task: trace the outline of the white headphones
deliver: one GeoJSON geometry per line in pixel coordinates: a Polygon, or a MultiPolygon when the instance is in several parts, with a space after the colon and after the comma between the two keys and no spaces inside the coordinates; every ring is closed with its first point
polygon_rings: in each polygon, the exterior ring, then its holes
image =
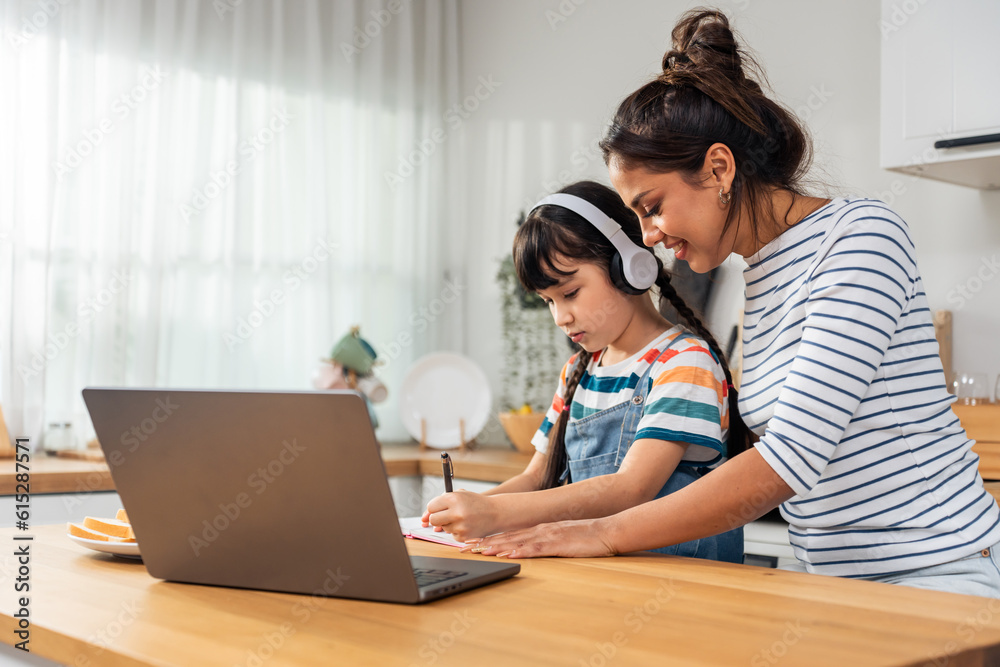
{"type": "Polygon", "coordinates": [[[628,237],[620,225],[589,201],[574,195],[563,193],[557,193],[543,198],[530,211],[546,205],[555,205],[575,212],[593,225],[610,241],[617,251],[608,270],[614,285],[626,293],[638,295],[643,293],[653,285],[658,274],[656,258],[650,250],[637,245],[628,237]]]}

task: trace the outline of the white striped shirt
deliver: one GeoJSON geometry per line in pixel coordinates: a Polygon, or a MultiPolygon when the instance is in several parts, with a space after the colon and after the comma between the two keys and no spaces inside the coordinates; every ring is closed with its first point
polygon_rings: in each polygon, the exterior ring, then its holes
{"type": "Polygon", "coordinates": [[[748,426],[761,437],[756,449],[797,495],[780,506],[796,556],[813,572],[856,577],[903,571],[949,562],[990,546],[1000,540],[1000,509],[984,489],[971,443],[950,406],[954,398],[947,392],[931,317],[905,222],[881,201],[838,198],[798,223],[747,260],[740,412],[748,426]]]}

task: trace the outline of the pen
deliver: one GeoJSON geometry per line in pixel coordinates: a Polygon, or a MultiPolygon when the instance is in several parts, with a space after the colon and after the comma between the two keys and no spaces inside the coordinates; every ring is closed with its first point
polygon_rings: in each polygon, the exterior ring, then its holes
{"type": "Polygon", "coordinates": [[[447,452],[442,452],[441,457],[445,489],[447,493],[451,493],[453,490],[453,464],[447,452]]]}

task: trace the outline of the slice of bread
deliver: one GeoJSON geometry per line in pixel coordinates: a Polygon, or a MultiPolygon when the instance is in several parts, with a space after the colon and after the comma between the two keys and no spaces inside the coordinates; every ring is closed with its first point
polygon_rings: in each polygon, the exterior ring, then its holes
{"type": "Polygon", "coordinates": [[[105,541],[109,541],[109,536],[89,529],[80,524],[73,523],[69,523],[68,528],[69,534],[77,537],[94,540],[105,541]]]}
{"type": "Polygon", "coordinates": [[[122,509],[119,509],[116,515],[116,520],[124,522],[129,524],[129,520],[126,512],[123,507],[122,509]]]}
{"type": "Polygon", "coordinates": [[[83,525],[90,530],[104,534],[110,537],[115,537],[130,540],[134,540],[135,536],[130,524],[116,519],[103,519],[88,516],[84,520],[83,525]]]}
{"type": "Polygon", "coordinates": [[[80,524],[70,523],[68,525],[69,534],[81,538],[99,541],[126,543],[134,543],[136,540],[132,538],[113,537],[97,531],[92,530],[80,524]]]}

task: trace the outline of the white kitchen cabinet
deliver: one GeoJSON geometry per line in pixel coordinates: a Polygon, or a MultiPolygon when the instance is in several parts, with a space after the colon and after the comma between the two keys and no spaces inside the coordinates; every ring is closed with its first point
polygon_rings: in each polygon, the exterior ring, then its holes
{"type": "Polygon", "coordinates": [[[880,27],[882,36],[881,65],[881,164],[883,168],[973,187],[989,189],[1000,189],[1000,38],[1000,2],[993,0],[883,0],[880,27]],[[955,142],[968,145],[944,146],[955,142]]]}
{"type": "MultiPolygon", "coordinates": [[[[63,524],[71,522],[82,522],[86,516],[105,517],[114,517],[123,506],[117,492],[91,492],[48,494],[32,494],[29,525],[63,524]]],[[[12,527],[15,521],[15,495],[1,495],[0,500],[0,527],[12,527]]]]}
{"type": "Polygon", "coordinates": [[[788,533],[788,524],[778,518],[756,520],[744,526],[744,550],[746,562],[750,564],[767,564],[771,566],[779,566],[785,562],[793,563],[797,561],[790,543],[788,533]]]}

